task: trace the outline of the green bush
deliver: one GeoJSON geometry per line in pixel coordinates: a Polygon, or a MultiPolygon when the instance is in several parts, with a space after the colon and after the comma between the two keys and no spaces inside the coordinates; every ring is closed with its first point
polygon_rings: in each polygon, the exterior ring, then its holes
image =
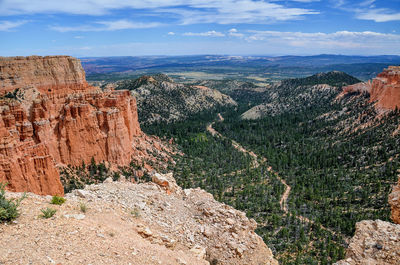
{"type": "Polygon", "coordinates": [[[39,217],[47,219],[53,217],[57,210],[52,208],[47,207],[46,209],[41,209],[42,214],[39,217]]]}
{"type": "Polygon", "coordinates": [[[62,205],[66,200],[65,198],[58,196],[56,196],[56,195],[52,197],[51,204],[60,205],[62,205]]]}
{"type": "Polygon", "coordinates": [[[81,212],[86,213],[87,209],[87,207],[85,203],[81,202],[80,204],[80,208],[81,212]]]}
{"type": "Polygon", "coordinates": [[[20,214],[18,208],[20,204],[20,202],[26,197],[25,193],[20,199],[6,199],[5,196],[5,187],[7,184],[0,183],[0,223],[7,222],[11,221],[17,218],[20,214]]]}

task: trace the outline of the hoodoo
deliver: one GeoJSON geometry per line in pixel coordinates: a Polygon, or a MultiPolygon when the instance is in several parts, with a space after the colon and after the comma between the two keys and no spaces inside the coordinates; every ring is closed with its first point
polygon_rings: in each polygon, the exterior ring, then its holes
{"type": "Polygon", "coordinates": [[[0,182],[7,182],[9,190],[16,191],[28,191],[40,194],[64,194],[56,164],[79,165],[90,162],[93,157],[97,161],[106,161],[118,165],[128,165],[134,153],[132,146],[136,138],[143,135],[139,125],[135,98],[127,91],[102,91],[98,88],[89,85],[86,81],[84,71],[78,59],[67,56],[51,56],[45,57],[32,56],[28,57],[16,57],[0,58],[0,182]]]}

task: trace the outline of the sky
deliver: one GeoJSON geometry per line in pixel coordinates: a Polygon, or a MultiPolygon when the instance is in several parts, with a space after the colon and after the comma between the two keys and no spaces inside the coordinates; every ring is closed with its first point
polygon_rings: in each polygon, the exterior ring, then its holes
{"type": "Polygon", "coordinates": [[[179,55],[210,54],[243,55],[304,55],[327,54],[362,55],[400,55],[400,0],[233,0],[70,0],[66,1],[54,0],[0,0],[0,56],[54,55],[63,54],[81,57],[106,56],[179,55]]]}

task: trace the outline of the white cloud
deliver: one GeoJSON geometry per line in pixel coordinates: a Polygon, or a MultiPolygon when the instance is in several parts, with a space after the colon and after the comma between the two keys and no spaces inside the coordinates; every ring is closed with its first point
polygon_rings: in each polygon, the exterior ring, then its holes
{"type": "Polygon", "coordinates": [[[243,33],[239,33],[237,29],[233,28],[228,31],[229,36],[241,38],[245,37],[244,36],[244,34],[243,33]]]}
{"type": "Polygon", "coordinates": [[[291,0],[294,2],[309,3],[314,2],[318,2],[321,0],[291,0]]]}
{"type": "MultiPolygon", "coordinates": [[[[288,7],[283,4],[270,1],[250,0],[144,0],[140,1],[122,0],[69,0],[67,5],[62,1],[36,0],[2,0],[0,3],[0,14],[4,15],[27,14],[55,14],[60,13],[84,15],[101,15],[108,14],[115,10],[142,9],[147,10],[149,14],[156,15],[161,13],[168,14],[178,19],[181,24],[205,23],[218,23],[222,24],[239,23],[261,23],[299,19],[303,18],[306,15],[318,14],[319,12],[309,9],[288,7]]],[[[296,0],[303,2],[310,2],[310,0],[296,0]]]]}
{"type": "Polygon", "coordinates": [[[374,4],[376,0],[366,0],[362,2],[361,1],[360,6],[370,6],[374,4]]]}
{"type": "Polygon", "coordinates": [[[167,35],[171,35],[171,36],[175,35],[175,32],[168,32],[167,35]]]}
{"type": "Polygon", "coordinates": [[[21,26],[29,22],[29,21],[24,20],[22,21],[0,21],[0,31],[11,31],[11,30],[21,26]]]}
{"type": "Polygon", "coordinates": [[[188,32],[182,34],[185,36],[193,36],[210,37],[224,37],[225,35],[224,33],[218,32],[213,30],[211,31],[210,31],[198,33],[188,32]]]}
{"type": "Polygon", "coordinates": [[[369,20],[377,22],[400,21],[400,11],[393,8],[380,8],[376,7],[377,5],[376,0],[351,1],[343,0],[332,0],[334,7],[346,12],[353,13],[356,18],[362,20],[369,20]]]}
{"type": "Polygon", "coordinates": [[[318,32],[314,33],[294,32],[264,31],[247,31],[251,34],[246,38],[249,42],[256,41],[263,41],[268,43],[272,43],[276,45],[280,44],[284,46],[300,47],[308,49],[310,48],[327,50],[331,49],[335,50],[339,48],[346,49],[353,49],[358,52],[364,49],[375,49],[379,50],[380,47],[385,48],[393,48],[398,47],[400,40],[400,35],[367,31],[362,32],[340,31],[332,33],[324,33],[318,32]]]}
{"type": "Polygon", "coordinates": [[[99,21],[94,23],[97,25],[91,25],[69,26],[51,26],[50,29],[61,32],[75,32],[82,31],[80,32],[97,31],[111,31],[131,29],[139,29],[156,27],[162,24],[154,22],[148,23],[134,22],[126,20],[117,20],[115,21],[99,21]]]}
{"type": "Polygon", "coordinates": [[[400,12],[396,13],[390,10],[384,8],[381,8],[377,9],[371,9],[364,11],[359,11],[359,13],[355,16],[359,19],[366,20],[372,20],[376,22],[378,22],[399,21],[400,19],[400,12]]]}

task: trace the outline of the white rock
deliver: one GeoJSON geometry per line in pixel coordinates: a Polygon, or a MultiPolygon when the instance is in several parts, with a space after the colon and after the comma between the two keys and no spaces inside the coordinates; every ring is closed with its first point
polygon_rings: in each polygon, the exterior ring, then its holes
{"type": "Polygon", "coordinates": [[[195,245],[192,249],[189,250],[193,253],[194,253],[195,256],[199,259],[204,259],[204,258],[206,255],[206,249],[203,247],[199,245],[195,245]]]}
{"type": "Polygon", "coordinates": [[[65,214],[64,217],[67,218],[72,218],[78,220],[82,220],[86,217],[85,216],[84,214],[65,214]]]}
{"type": "Polygon", "coordinates": [[[178,258],[176,260],[179,265],[186,265],[187,264],[186,261],[182,260],[184,259],[178,258]]]}
{"type": "Polygon", "coordinates": [[[113,181],[114,180],[110,177],[109,176],[106,180],[105,179],[103,183],[112,183],[113,181]]]}
{"type": "Polygon", "coordinates": [[[82,198],[87,198],[90,193],[91,192],[89,192],[85,190],[77,189],[79,190],[75,190],[76,195],[82,198]]]}
{"type": "Polygon", "coordinates": [[[230,226],[231,225],[235,224],[235,221],[231,218],[227,218],[226,220],[226,224],[227,222],[230,226]]]}

